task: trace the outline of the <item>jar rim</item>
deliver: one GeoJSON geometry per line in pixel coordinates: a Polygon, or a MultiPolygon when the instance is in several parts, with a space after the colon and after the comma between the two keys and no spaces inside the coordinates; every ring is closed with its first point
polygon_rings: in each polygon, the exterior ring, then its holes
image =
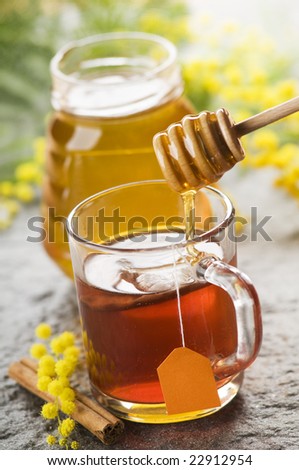
{"type": "MultiPolygon", "coordinates": [[[[155,34],[140,32],[130,32],[125,31],[121,32],[115,32],[103,33],[71,41],[61,48],[54,56],[50,62],[50,71],[52,75],[58,79],[62,80],[71,84],[78,84],[86,82],[82,79],[66,74],[60,70],[59,65],[67,54],[72,50],[101,42],[122,39],[137,39],[141,41],[148,41],[163,46],[168,55],[160,64],[147,71],[143,77],[139,77],[135,79],[140,82],[143,78],[146,80],[150,77],[159,74],[165,70],[175,62],[177,58],[177,50],[174,44],[164,37],[155,34]]],[[[115,83],[106,83],[105,86],[115,86],[115,83]]]]}

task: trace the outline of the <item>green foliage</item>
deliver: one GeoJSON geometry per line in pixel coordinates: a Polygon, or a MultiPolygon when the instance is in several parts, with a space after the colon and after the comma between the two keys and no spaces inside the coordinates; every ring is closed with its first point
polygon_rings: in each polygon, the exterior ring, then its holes
{"type": "Polygon", "coordinates": [[[0,157],[1,167],[1,179],[7,177],[11,172],[16,162],[29,157],[31,150],[33,137],[39,133],[43,132],[43,121],[48,108],[46,102],[49,98],[48,62],[52,54],[52,50],[46,38],[47,34],[46,29],[37,39],[38,19],[40,12],[38,0],[31,1],[30,8],[25,8],[24,2],[19,2],[19,7],[10,4],[9,0],[4,0],[0,8],[0,61],[2,65],[0,73],[0,136],[1,152],[0,157]]]}

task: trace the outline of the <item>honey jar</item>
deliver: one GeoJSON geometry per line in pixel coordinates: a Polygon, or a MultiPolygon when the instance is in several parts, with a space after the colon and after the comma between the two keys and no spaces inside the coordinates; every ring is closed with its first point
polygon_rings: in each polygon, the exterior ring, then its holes
{"type": "Polygon", "coordinates": [[[67,216],[76,204],[94,193],[129,182],[158,179],[163,176],[153,149],[152,138],[157,132],[194,111],[193,106],[184,95],[184,86],[175,46],[164,38],[154,35],[135,32],[104,33],[72,42],[61,49],[52,59],[50,67],[52,78],[52,102],[53,112],[48,124],[46,164],[42,193],[42,212],[45,222],[46,238],[44,244],[47,253],[67,275],[72,276],[72,268],[65,225],[67,216]]]}

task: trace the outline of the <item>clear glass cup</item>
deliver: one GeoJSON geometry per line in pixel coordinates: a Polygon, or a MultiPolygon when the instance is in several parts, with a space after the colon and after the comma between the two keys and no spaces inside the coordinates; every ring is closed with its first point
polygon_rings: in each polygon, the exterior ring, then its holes
{"type": "Polygon", "coordinates": [[[120,184],[147,179],[161,178],[162,174],[153,149],[152,142],[154,134],[185,115],[195,110],[183,94],[184,88],[175,46],[164,38],[154,35],[137,32],[119,32],[102,34],[72,42],[61,49],[51,61],[52,91],[52,100],[53,112],[48,124],[45,174],[42,192],[42,215],[45,220],[46,239],[44,245],[48,254],[67,275],[72,276],[72,269],[65,228],[62,222],[74,206],[87,197],[100,191],[120,184]]]}
{"type": "Polygon", "coordinates": [[[209,187],[202,189],[196,194],[195,209],[195,239],[186,242],[184,211],[181,196],[170,189],[165,181],[157,180],[127,184],[101,192],[85,200],[75,207],[68,218],[68,234],[75,278],[88,371],[92,390],[97,400],[117,415],[129,420],[152,423],[176,422],[202,417],[218,411],[235,397],[241,385],[244,371],[256,359],[262,340],[262,323],[258,296],[249,278],[237,269],[236,246],[233,228],[234,210],[230,200],[216,188],[209,187]],[[209,358],[222,406],[176,414],[168,414],[156,369],[172,351],[183,345],[209,358]]]}

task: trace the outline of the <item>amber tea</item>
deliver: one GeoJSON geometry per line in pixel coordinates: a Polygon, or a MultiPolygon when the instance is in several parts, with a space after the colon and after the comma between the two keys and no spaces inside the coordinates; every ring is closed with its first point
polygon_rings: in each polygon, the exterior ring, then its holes
{"type": "MultiPolygon", "coordinates": [[[[134,256],[122,265],[121,259],[115,260],[110,256],[94,254],[86,259],[84,267],[86,282],[77,277],[77,289],[90,377],[93,387],[112,397],[130,402],[159,403],[164,401],[157,374],[157,368],[174,348],[184,345],[210,358],[211,363],[216,364],[219,359],[230,356],[236,348],[237,336],[234,308],[231,300],[226,292],[216,286],[194,280],[185,264],[173,264],[171,255],[165,267],[165,258],[158,255],[151,259],[152,266],[142,268],[135,268],[141,260],[134,256]],[[180,309],[183,326],[181,329],[178,309],[180,309]]],[[[133,247],[141,244],[133,239],[129,239],[114,244],[119,250],[121,245],[133,247]]],[[[151,234],[142,243],[142,248],[151,247],[151,234]]],[[[160,243],[164,242],[168,234],[159,234],[160,243]]],[[[220,386],[226,377],[217,377],[220,386]]]]}

